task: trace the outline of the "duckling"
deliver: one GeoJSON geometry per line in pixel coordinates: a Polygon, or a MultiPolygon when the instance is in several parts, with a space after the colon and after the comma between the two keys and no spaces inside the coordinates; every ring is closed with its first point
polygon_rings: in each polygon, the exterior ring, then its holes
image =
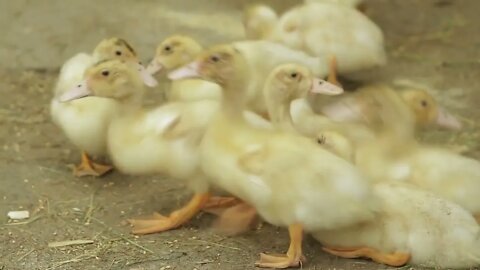
{"type": "Polygon", "coordinates": [[[381,201],[381,208],[376,214],[375,219],[350,226],[314,232],[311,234],[326,247],[322,249],[329,253],[346,258],[354,258],[367,257],[377,262],[393,266],[401,266],[407,264],[445,269],[475,267],[480,264],[480,228],[470,214],[458,205],[412,185],[395,182],[382,182],[374,185],[374,193],[381,201]]]}
{"type": "Polygon", "coordinates": [[[294,63],[302,65],[308,68],[316,76],[322,78],[328,74],[328,68],[325,64],[325,59],[310,56],[301,51],[292,49],[280,44],[268,41],[242,41],[231,44],[235,49],[241,52],[245,60],[247,68],[245,70],[248,79],[245,83],[246,93],[246,107],[250,110],[263,116],[268,119],[268,112],[263,94],[263,89],[266,79],[273,69],[279,65],[289,63],[294,63]]]}
{"type": "Polygon", "coordinates": [[[272,8],[264,5],[257,5],[247,9],[244,18],[245,31],[248,38],[268,40],[278,42],[294,49],[302,50],[313,56],[317,56],[330,62],[329,81],[338,85],[336,73],[347,74],[352,72],[384,65],[386,61],[386,54],[384,48],[384,38],[381,29],[367,17],[359,11],[343,5],[317,1],[300,5],[295,7],[283,14],[280,18],[272,8]]]}
{"type": "MultiPolygon", "coordinates": [[[[128,221],[134,226],[133,233],[138,234],[145,234],[164,231],[178,227],[185,223],[192,217],[207,203],[210,196],[204,174],[200,171],[197,147],[208,123],[219,106],[218,101],[204,100],[188,102],[170,102],[148,110],[142,107],[142,98],[144,91],[143,82],[136,69],[136,65],[118,60],[111,60],[99,63],[88,69],[85,75],[86,79],[76,87],[61,96],[61,100],[65,102],[92,96],[100,98],[115,100],[119,105],[119,111],[113,118],[108,126],[107,137],[107,145],[110,158],[117,169],[124,173],[135,175],[162,173],[177,179],[184,180],[195,194],[186,206],[171,213],[168,217],[158,214],[149,219],[132,219],[128,221]]],[[[263,122],[253,121],[254,114],[249,114],[245,119],[255,125],[263,122]]]]}
{"type": "MultiPolygon", "coordinates": [[[[324,150],[311,140],[290,131],[258,129],[245,122],[242,113],[245,97],[248,92],[245,86],[251,72],[244,53],[231,45],[220,45],[203,52],[194,62],[168,74],[171,79],[189,78],[196,75],[219,84],[224,91],[220,109],[208,127],[200,145],[200,159],[202,169],[208,177],[210,183],[236,196],[255,208],[266,221],[278,226],[289,226],[290,246],[286,255],[280,256],[262,254],[257,266],[279,268],[298,266],[303,261],[302,248],[302,232],[338,227],[369,220],[373,217],[373,210],[376,206],[372,199],[368,182],[356,168],[348,162],[324,150]]],[[[284,116],[288,119],[289,112],[284,116]]]]}
{"type": "MultiPolygon", "coordinates": [[[[174,35],[161,42],[157,48],[155,57],[150,63],[147,68],[151,75],[163,70],[170,71],[190,62],[203,50],[202,46],[192,38],[184,35],[174,35]]],[[[189,101],[201,99],[211,99],[220,100],[221,90],[217,84],[203,80],[195,79],[187,79],[189,80],[176,81],[172,82],[171,85],[166,92],[167,101],[189,101]]]]}
{"type": "Polygon", "coordinates": [[[374,181],[398,181],[411,183],[459,205],[477,217],[480,213],[480,203],[476,190],[480,189],[480,162],[474,159],[463,156],[443,148],[421,144],[415,140],[414,133],[415,127],[413,123],[418,121],[409,107],[405,105],[403,100],[392,89],[388,88],[384,91],[380,91],[378,95],[372,96],[373,104],[377,104],[379,109],[376,118],[380,118],[378,122],[383,123],[375,140],[365,141],[356,145],[354,151],[354,164],[374,181]]]}
{"type": "Polygon", "coordinates": [[[107,132],[107,139],[109,156],[116,168],[122,172],[134,175],[156,173],[164,173],[170,176],[187,181],[190,188],[196,193],[186,206],[174,212],[168,218],[157,213],[152,219],[140,220],[130,220],[134,227],[133,233],[142,234],[158,232],[178,227],[193,217],[208,200],[209,195],[205,178],[197,166],[198,158],[196,147],[209,120],[218,107],[218,102],[206,100],[188,103],[168,103],[149,110],[142,109],[141,101],[144,91],[143,82],[132,65],[118,60],[111,60],[97,64],[86,71],[86,80],[79,87],[65,93],[62,97],[63,102],[86,96],[90,96],[116,101],[119,105],[119,111],[112,119],[107,132]],[[78,95],[79,89],[83,91],[78,95]]]}
{"type": "MultiPolygon", "coordinates": [[[[382,105],[375,102],[376,96],[395,91],[390,87],[383,85],[370,85],[357,90],[355,93],[342,99],[338,102],[322,107],[321,112],[333,120],[343,122],[361,122],[371,124],[380,115],[379,112],[383,107],[388,107],[393,102],[393,98],[398,98],[393,94],[391,99],[385,99],[382,105]]],[[[396,92],[403,102],[404,106],[409,109],[414,118],[413,125],[419,130],[434,127],[439,127],[453,130],[457,130],[461,129],[462,125],[460,121],[445,109],[441,107],[429,93],[422,89],[411,88],[407,88],[396,92]]],[[[399,118],[394,116],[388,121],[395,121],[399,118]]]]}
{"type": "MultiPolygon", "coordinates": [[[[95,63],[106,59],[115,58],[137,63],[138,59],[136,53],[132,48],[125,40],[117,38],[109,38],[100,42],[95,49],[92,55],[84,53],[78,54],[67,61],[62,67],[55,89],[55,93],[50,105],[50,110],[52,118],[55,124],[60,127],[71,142],[78,148],[82,150],[81,159],[81,163],[74,168],[74,175],[79,177],[89,175],[96,176],[100,176],[111,170],[111,166],[93,162],[88,155],[106,155],[106,136],[108,124],[112,118],[118,111],[119,107],[117,102],[113,100],[95,97],[90,97],[66,103],[59,102],[58,98],[82,80],[84,71],[95,63]]],[[[137,64],[139,69],[142,69],[143,75],[152,85],[156,84],[153,78],[148,78],[141,66],[137,64]]]]}

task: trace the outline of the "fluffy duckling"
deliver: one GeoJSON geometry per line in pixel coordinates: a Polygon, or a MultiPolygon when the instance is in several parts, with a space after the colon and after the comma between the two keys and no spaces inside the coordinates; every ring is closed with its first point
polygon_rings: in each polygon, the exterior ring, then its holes
{"type": "MultiPolygon", "coordinates": [[[[245,86],[248,82],[249,66],[243,53],[234,46],[220,45],[206,51],[190,64],[169,74],[170,79],[179,79],[196,75],[220,85],[224,91],[220,110],[210,124],[200,146],[201,166],[208,177],[209,182],[236,196],[254,207],[265,220],[275,225],[289,227],[290,245],[288,252],[282,256],[262,254],[257,266],[279,268],[298,266],[302,260],[302,230],[312,231],[343,226],[367,220],[373,217],[372,209],[376,206],[371,199],[368,182],[350,163],[322,149],[312,140],[291,132],[272,130],[258,129],[245,122],[242,113],[246,92],[245,86]]],[[[287,110],[286,117],[290,115],[287,110]]]]}
{"type": "MultiPolygon", "coordinates": [[[[152,75],[163,70],[170,71],[186,64],[192,61],[203,49],[201,45],[192,38],[181,35],[175,35],[170,37],[169,37],[160,43],[156,50],[155,57],[148,66],[147,69],[152,75]]],[[[187,79],[189,80],[174,81],[166,92],[167,101],[189,101],[203,99],[211,99],[220,100],[221,90],[217,84],[203,80],[197,79],[187,79]]]]}
{"type": "MultiPolygon", "coordinates": [[[[316,76],[327,76],[327,69],[322,59],[309,56],[303,52],[291,49],[282,45],[266,41],[242,41],[233,43],[233,46],[244,54],[247,60],[249,75],[247,101],[247,108],[267,118],[268,115],[262,90],[266,78],[277,65],[293,62],[307,66],[316,76]]],[[[191,38],[184,36],[172,36],[164,41],[158,46],[156,56],[147,69],[152,72],[156,72],[164,69],[168,71],[188,62],[201,52],[202,48],[196,41],[191,38]]],[[[198,79],[187,79],[172,82],[172,86],[169,92],[168,99],[171,101],[185,101],[203,98],[215,99],[219,100],[221,95],[221,89],[217,84],[198,79]]]]}
{"type": "MultiPolygon", "coordinates": [[[[108,124],[112,118],[118,111],[119,107],[117,102],[113,100],[95,97],[90,97],[74,101],[67,103],[63,103],[58,100],[60,96],[73,87],[81,80],[86,69],[95,63],[102,60],[114,58],[137,63],[138,59],[136,53],[132,48],[125,40],[117,38],[111,38],[103,40],[99,43],[92,54],[80,53],[70,59],[62,66],[58,80],[55,89],[55,95],[51,101],[50,108],[51,115],[55,124],[60,127],[71,142],[78,148],[82,150],[81,163],[74,170],[74,175],[79,176],[91,175],[95,176],[99,176],[111,170],[111,166],[96,163],[91,160],[88,155],[105,155],[107,150],[106,145],[106,136],[108,124]]],[[[149,77],[151,86],[156,83],[149,77]]],[[[142,69],[143,74],[147,79],[148,75],[142,69]]],[[[137,64],[139,69],[144,68],[137,64]]]]}
{"type": "Polygon", "coordinates": [[[320,58],[310,56],[301,51],[295,50],[274,42],[264,41],[241,41],[232,44],[234,48],[240,52],[244,56],[246,66],[245,70],[247,79],[244,83],[246,90],[246,105],[248,109],[268,118],[268,113],[263,93],[263,89],[266,79],[273,69],[282,64],[291,63],[299,64],[308,68],[315,76],[324,77],[328,74],[328,68],[325,64],[325,60],[320,58]]]}
{"type": "MultiPolygon", "coordinates": [[[[383,95],[387,92],[395,92],[392,88],[382,85],[371,85],[357,90],[355,93],[343,98],[339,101],[321,108],[321,112],[333,120],[343,122],[361,122],[370,124],[382,114],[378,113],[384,108],[390,106],[396,96],[392,94],[390,99],[384,99],[383,103],[379,103],[375,100],[377,96],[383,95]]],[[[414,125],[419,129],[429,128],[435,126],[455,130],[462,128],[461,122],[446,110],[440,106],[430,94],[423,89],[407,88],[397,92],[405,107],[409,109],[414,118],[414,125]]],[[[397,121],[399,118],[392,114],[393,118],[385,121],[397,121]]]]}
{"type": "Polygon", "coordinates": [[[302,50],[310,54],[330,61],[330,67],[329,82],[338,83],[336,79],[336,71],[343,74],[386,64],[383,33],[369,18],[357,10],[341,5],[319,1],[296,6],[279,17],[273,9],[264,5],[253,6],[247,10],[244,16],[245,30],[248,38],[269,40],[281,43],[291,48],[302,50]]]}
{"type": "Polygon", "coordinates": [[[375,194],[381,201],[381,208],[376,214],[376,218],[366,222],[332,230],[324,230],[312,233],[315,238],[325,246],[324,250],[332,254],[347,258],[356,258],[363,257],[370,258],[377,262],[393,266],[400,266],[407,263],[426,267],[445,268],[461,268],[474,267],[480,265],[480,228],[471,215],[460,206],[413,186],[402,183],[388,182],[375,184],[374,190],[375,194]]]}
{"type": "MultiPolygon", "coordinates": [[[[210,196],[204,174],[200,171],[199,164],[198,145],[208,123],[219,106],[218,101],[206,100],[201,100],[193,102],[171,102],[149,110],[142,109],[143,83],[134,65],[118,60],[111,60],[99,63],[86,71],[86,80],[70,91],[65,93],[60,99],[64,102],[91,96],[115,100],[120,106],[119,112],[115,115],[108,126],[107,139],[109,156],[115,165],[121,172],[134,175],[160,173],[185,181],[195,194],[186,206],[172,213],[168,217],[156,214],[150,219],[133,219],[129,222],[134,226],[133,233],[140,234],[159,232],[175,228],[183,224],[196,214],[207,202],[210,196]]],[[[251,123],[263,127],[264,123],[254,118],[255,114],[246,114],[246,119],[251,123]]]]}

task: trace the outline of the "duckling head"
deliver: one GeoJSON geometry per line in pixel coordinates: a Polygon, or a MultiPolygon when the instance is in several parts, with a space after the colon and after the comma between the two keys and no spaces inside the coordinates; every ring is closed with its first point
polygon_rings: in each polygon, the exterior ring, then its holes
{"type": "Polygon", "coordinates": [[[94,58],[98,61],[106,60],[111,59],[118,59],[126,61],[139,62],[137,54],[129,43],[123,39],[115,37],[113,38],[108,38],[101,41],[96,47],[93,52],[94,58]]]}
{"type": "Polygon", "coordinates": [[[203,49],[201,45],[192,38],[185,36],[179,35],[175,35],[166,39],[157,47],[155,57],[148,66],[147,69],[152,75],[163,69],[170,70],[177,68],[190,62],[194,60],[199,54],[203,49]]]}
{"type": "Polygon", "coordinates": [[[270,100],[282,103],[289,103],[295,99],[300,98],[304,98],[309,92],[311,93],[331,95],[337,95],[343,93],[343,89],[324,80],[314,78],[310,70],[302,65],[294,64],[284,64],[275,68],[270,74],[266,82],[264,92],[267,102],[270,100]]]}
{"type": "Polygon", "coordinates": [[[185,66],[168,73],[168,77],[173,80],[198,77],[219,84],[225,90],[229,90],[231,85],[232,87],[237,89],[238,85],[244,83],[244,73],[246,66],[245,60],[241,53],[237,49],[230,45],[217,45],[203,52],[197,57],[195,61],[185,66]]]}
{"type": "Polygon", "coordinates": [[[243,20],[246,35],[248,39],[259,39],[266,38],[272,31],[274,27],[278,20],[278,16],[272,8],[265,5],[257,4],[258,5],[253,5],[246,8],[244,13],[243,20]]]}
{"type": "Polygon", "coordinates": [[[461,122],[447,111],[439,106],[437,102],[427,91],[420,89],[413,89],[409,89],[401,90],[400,94],[402,98],[407,104],[410,108],[414,114],[416,123],[418,127],[427,127],[437,125],[437,126],[449,129],[457,130],[461,129],[462,125],[461,122]]]}
{"type": "Polygon", "coordinates": [[[89,96],[93,96],[116,99],[120,101],[137,100],[139,96],[141,97],[143,93],[143,80],[136,65],[131,63],[116,59],[99,62],[85,71],[84,77],[85,79],[69,91],[63,94],[60,98],[61,103],[89,96]]]}

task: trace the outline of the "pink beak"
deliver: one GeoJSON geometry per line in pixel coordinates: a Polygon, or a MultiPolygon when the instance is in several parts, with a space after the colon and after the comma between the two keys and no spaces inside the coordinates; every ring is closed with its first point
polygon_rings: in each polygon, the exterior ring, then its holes
{"type": "Polygon", "coordinates": [[[172,80],[177,80],[189,78],[195,78],[200,77],[200,71],[199,73],[200,68],[200,64],[197,62],[192,62],[189,64],[184,66],[177,69],[173,71],[168,74],[168,78],[172,80]]]}
{"type": "Polygon", "coordinates": [[[439,108],[439,112],[437,117],[436,122],[440,127],[442,127],[453,130],[460,130],[462,127],[462,123],[455,117],[444,109],[443,108],[439,108]]]}
{"type": "Polygon", "coordinates": [[[137,68],[144,83],[146,85],[150,87],[154,87],[158,85],[158,83],[157,81],[147,69],[140,64],[136,64],[138,65],[137,68]]]}
{"type": "Polygon", "coordinates": [[[59,100],[62,102],[66,102],[85,97],[93,95],[92,94],[92,93],[88,86],[87,80],[84,80],[74,87],[60,96],[59,100]]]}
{"type": "Polygon", "coordinates": [[[153,59],[146,68],[148,72],[152,75],[156,74],[158,72],[163,69],[163,68],[162,64],[157,61],[156,59],[153,59]]]}
{"type": "Polygon", "coordinates": [[[311,93],[329,95],[338,95],[343,93],[344,92],[343,88],[340,87],[334,84],[328,82],[324,80],[316,78],[314,78],[312,82],[312,85],[310,91],[311,93]]]}

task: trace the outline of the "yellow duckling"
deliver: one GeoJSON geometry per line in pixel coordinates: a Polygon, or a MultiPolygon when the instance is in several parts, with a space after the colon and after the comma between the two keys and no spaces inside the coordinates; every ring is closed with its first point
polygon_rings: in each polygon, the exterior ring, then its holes
{"type": "Polygon", "coordinates": [[[359,11],[346,6],[327,2],[321,2],[317,1],[296,6],[279,17],[272,8],[264,5],[257,5],[247,9],[244,18],[245,30],[248,38],[268,40],[278,42],[292,48],[305,51],[311,55],[324,59],[325,63],[330,59],[330,68],[329,81],[337,84],[336,71],[343,74],[383,65],[386,63],[386,57],[383,34],[380,28],[366,16],[359,11]]]}
{"type": "MultiPolygon", "coordinates": [[[[67,61],[62,67],[55,89],[55,94],[50,105],[50,109],[53,120],[57,126],[59,126],[68,138],[76,147],[82,150],[81,164],[74,169],[74,175],[79,176],[91,175],[95,176],[99,176],[111,170],[111,166],[96,163],[90,160],[87,154],[96,155],[105,155],[107,150],[106,145],[106,136],[108,124],[112,118],[118,111],[119,107],[117,102],[113,100],[95,97],[91,97],[66,103],[63,103],[58,100],[60,96],[73,87],[81,80],[86,69],[95,63],[102,60],[115,58],[135,63],[139,62],[135,52],[132,48],[125,40],[117,38],[109,38],[100,42],[95,49],[92,55],[84,53],[78,54],[67,61]]],[[[149,83],[154,86],[155,82],[142,70],[144,76],[147,80],[150,79],[149,83]]],[[[139,69],[144,68],[137,64],[139,69]]]]}
{"type": "MultiPolygon", "coordinates": [[[[198,145],[212,116],[217,110],[219,105],[218,101],[202,100],[193,102],[172,102],[147,110],[142,108],[143,84],[135,65],[117,60],[111,60],[98,63],[86,71],[85,80],[76,87],[62,95],[61,100],[64,102],[91,96],[114,100],[119,104],[119,111],[113,118],[108,126],[107,137],[109,156],[117,169],[124,173],[136,175],[145,174],[161,173],[185,181],[195,194],[186,206],[172,213],[167,217],[157,214],[151,219],[130,220],[134,228],[133,233],[140,234],[159,232],[175,228],[183,224],[196,214],[207,202],[210,196],[207,183],[204,174],[200,171],[199,164],[198,145]]],[[[252,120],[255,115],[251,114],[245,118],[252,120]]]]}
{"type": "MultiPolygon", "coordinates": [[[[170,79],[180,79],[197,75],[219,84],[223,90],[221,109],[210,124],[200,146],[201,166],[208,177],[208,181],[252,205],[266,221],[279,226],[288,226],[291,240],[287,255],[281,256],[263,254],[257,265],[262,267],[283,268],[299,265],[302,261],[302,232],[344,226],[371,219],[375,202],[371,200],[369,182],[348,162],[322,149],[312,140],[290,132],[260,129],[254,127],[245,121],[242,115],[249,71],[244,54],[234,46],[220,45],[204,52],[192,63],[169,74],[170,79]]],[[[287,110],[285,118],[289,115],[287,110]]]]}
{"type": "MultiPolygon", "coordinates": [[[[381,115],[380,111],[385,107],[391,106],[394,96],[379,103],[375,100],[377,96],[383,95],[387,92],[391,92],[396,91],[391,88],[383,85],[371,85],[357,90],[357,92],[346,97],[335,103],[322,107],[321,112],[333,120],[343,122],[361,122],[371,124],[381,115]]],[[[422,89],[411,88],[408,88],[397,91],[399,97],[403,100],[405,108],[409,109],[414,118],[413,124],[419,129],[436,126],[456,130],[461,129],[461,122],[446,110],[439,105],[434,98],[429,93],[422,89]]],[[[392,115],[392,119],[384,120],[393,122],[398,120],[398,116],[392,115]]]]}
{"type": "Polygon", "coordinates": [[[375,219],[350,226],[314,232],[311,234],[325,246],[324,250],[332,254],[347,258],[354,258],[367,257],[377,262],[393,266],[401,266],[407,263],[413,265],[442,269],[475,267],[480,265],[480,228],[471,215],[461,207],[453,203],[414,186],[395,182],[382,182],[374,186],[374,193],[381,201],[381,208],[377,211],[375,219]]]}
{"type": "MultiPolygon", "coordinates": [[[[160,71],[170,71],[191,62],[203,49],[201,45],[192,38],[181,35],[175,35],[165,39],[157,46],[155,57],[148,66],[147,69],[152,75],[160,71]]],[[[221,90],[218,85],[204,80],[196,79],[187,79],[189,80],[174,81],[166,92],[167,101],[192,101],[202,99],[209,99],[220,100],[221,94],[221,90]]]]}
{"type": "MultiPolygon", "coordinates": [[[[386,88],[375,95],[371,96],[372,104],[378,105],[375,121],[380,123],[381,130],[375,140],[364,141],[355,145],[354,154],[354,164],[372,179],[376,181],[383,181],[387,180],[408,182],[453,202],[459,205],[477,217],[480,217],[480,202],[477,191],[480,187],[480,162],[474,159],[462,156],[446,149],[420,144],[414,138],[415,123],[420,124],[424,123],[419,121],[418,113],[414,116],[410,106],[406,106],[403,98],[390,88],[386,88]]],[[[455,118],[451,117],[445,118],[454,121],[449,127],[459,127],[455,118]]],[[[421,99],[419,108],[426,107],[422,105],[425,100],[421,99]]],[[[431,117],[437,124],[439,116],[431,117]]],[[[434,104],[428,101],[428,105],[434,104]]]]}

